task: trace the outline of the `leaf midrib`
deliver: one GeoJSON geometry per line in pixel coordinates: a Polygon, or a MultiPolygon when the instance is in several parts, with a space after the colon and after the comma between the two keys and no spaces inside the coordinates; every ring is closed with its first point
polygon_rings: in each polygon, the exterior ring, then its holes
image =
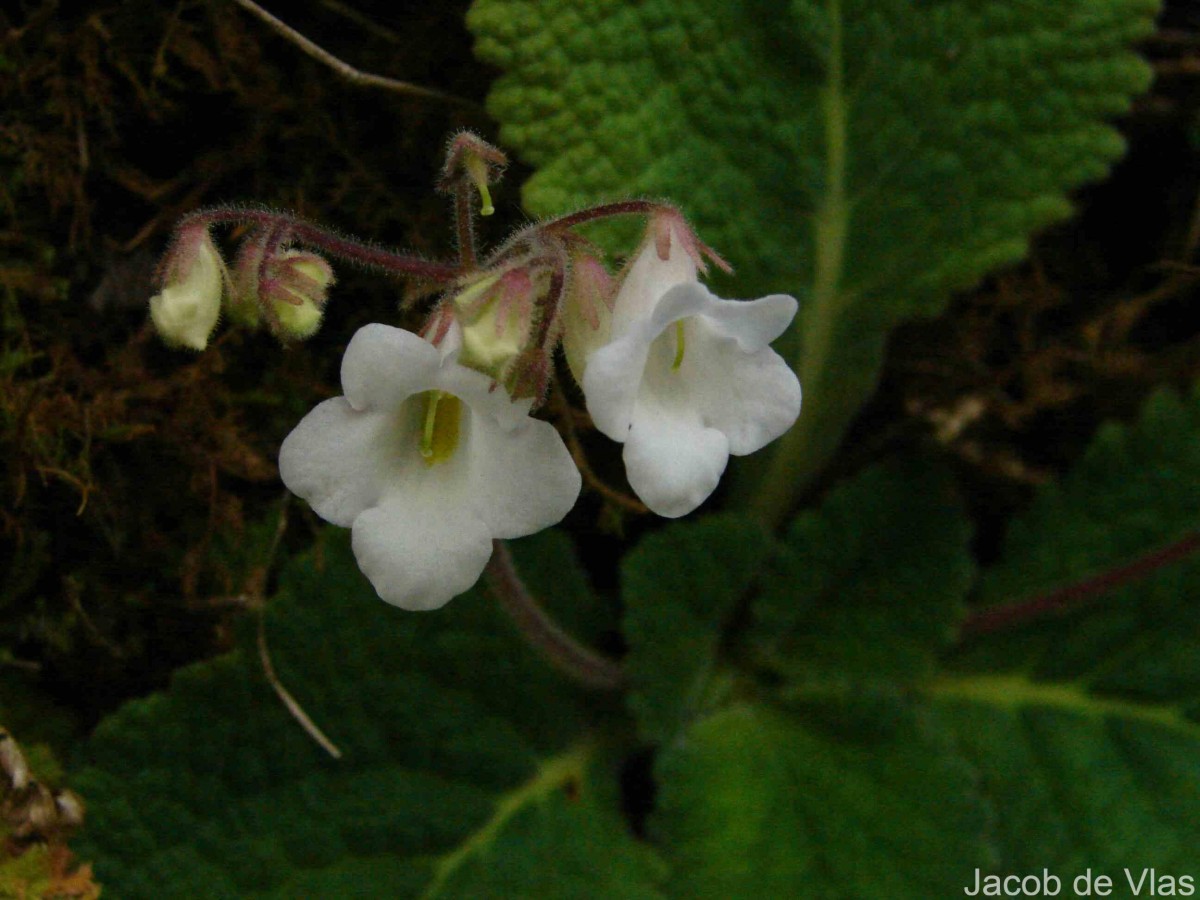
{"type": "MultiPolygon", "coordinates": [[[[844,302],[842,283],[850,215],[847,190],[848,144],[848,104],[845,92],[845,68],[841,0],[828,0],[829,54],[822,103],[825,149],[825,192],[813,217],[814,239],[814,269],[811,301],[801,309],[803,327],[792,367],[807,390],[822,394],[821,386],[833,351],[834,328],[840,317],[840,307],[844,302]]],[[[824,422],[813,423],[811,415],[802,414],[793,428],[779,441],[755,505],[762,519],[771,526],[777,525],[787,513],[799,487],[805,485],[825,461],[823,454],[813,450],[814,427],[820,429],[824,422]]]]}
{"type": "Polygon", "coordinates": [[[931,699],[963,701],[1013,711],[1040,708],[1056,709],[1095,718],[1119,719],[1163,727],[1194,740],[1200,740],[1200,724],[1186,717],[1179,706],[1163,703],[1141,703],[1117,698],[1096,696],[1088,691],[1085,685],[1073,682],[1036,682],[1021,674],[985,674],[981,675],[941,675],[928,686],[927,694],[931,699]]]}
{"type": "Polygon", "coordinates": [[[493,815],[480,827],[466,838],[458,848],[440,859],[435,866],[433,878],[421,900],[429,900],[438,897],[449,878],[476,853],[481,852],[494,842],[497,836],[506,823],[526,807],[540,800],[548,794],[572,781],[582,781],[594,748],[590,743],[582,743],[544,762],[531,779],[497,798],[493,815]]]}

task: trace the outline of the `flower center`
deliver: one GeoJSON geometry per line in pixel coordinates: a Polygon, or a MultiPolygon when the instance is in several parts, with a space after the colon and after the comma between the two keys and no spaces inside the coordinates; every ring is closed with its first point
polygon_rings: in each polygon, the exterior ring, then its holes
{"type": "Polygon", "coordinates": [[[671,366],[671,371],[678,371],[682,363],[685,352],[685,339],[684,320],[680,319],[675,322],[675,327],[676,349],[674,359],[671,366]]]}
{"type": "Polygon", "coordinates": [[[438,390],[425,391],[421,396],[423,407],[422,427],[420,441],[420,453],[426,465],[431,466],[444,462],[451,458],[458,445],[462,408],[461,400],[454,395],[438,390]]]}

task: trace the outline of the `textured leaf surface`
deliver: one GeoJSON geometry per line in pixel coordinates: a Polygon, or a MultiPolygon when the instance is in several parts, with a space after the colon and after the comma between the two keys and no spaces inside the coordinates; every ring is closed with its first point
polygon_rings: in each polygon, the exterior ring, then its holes
{"type": "Polygon", "coordinates": [[[1089,867],[1112,878],[1116,896],[1137,896],[1127,886],[1123,869],[1131,869],[1135,882],[1144,868],[1155,868],[1160,875],[1200,877],[1195,851],[1200,835],[1200,725],[1185,720],[1173,709],[1162,705],[1104,700],[1071,683],[1033,683],[1020,677],[943,678],[934,690],[942,723],[955,733],[961,752],[979,771],[979,789],[993,804],[992,836],[1000,872],[1040,871],[1043,866],[1063,876],[1082,873],[1089,867]]]}
{"type": "MultiPolygon", "coordinates": [[[[1130,425],[1109,424],[1100,431],[1082,460],[1061,483],[1046,487],[1010,528],[1001,561],[984,573],[979,592],[985,604],[1011,603],[1092,576],[1166,546],[1200,529],[1200,391],[1185,398],[1164,390],[1150,399],[1138,421],[1130,425]]],[[[1200,721],[1200,561],[1195,556],[1092,599],[1074,612],[974,647],[958,662],[968,667],[1026,671],[1035,680],[1073,681],[1093,691],[1175,705],[1200,721]]]]}
{"type": "Polygon", "coordinates": [[[651,536],[625,559],[623,570],[624,626],[630,650],[625,664],[631,684],[629,703],[637,719],[641,736],[650,741],[668,741],[687,720],[718,699],[721,684],[717,655],[726,620],[760,572],[759,568],[771,549],[771,541],[756,522],[733,517],[715,517],[704,521],[675,524],[651,536]]]}
{"type": "Polygon", "coordinates": [[[754,641],[762,662],[795,685],[834,680],[913,682],[932,673],[935,655],[951,639],[975,570],[969,551],[970,527],[950,480],[920,461],[875,468],[834,489],[821,506],[796,518],[771,566],[755,605],[754,641]]]}
{"type": "Polygon", "coordinates": [[[1137,880],[1144,868],[1177,877],[1197,877],[1194,848],[1200,837],[1200,728],[1160,708],[1100,701],[1072,686],[1032,685],[1017,678],[940,679],[923,702],[821,700],[800,718],[760,707],[734,706],[698,722],[660,757],[660,803],[652,824],[675,875],[667,892],[678,897],[802,896],[808,898],[888,897],[900,900],[960,896],[976,873],[1040,873],[1044,866],[1067,882],[1087,869],[1110,876],[1119,896],[1135,896],[1124,887],[1126,866],[1137,880]]]}
{"type": "MultiPolygon", "coordinates": [[[[291,568],[268,612],[268,635],[279,677],[344,753],[342,761],[330,760],[289,716],[264,682],[250,630],[230,656],[180,672],[169,692],[130,704],[100,726],[87,748],[87,765],[73,781],[89,803],[89,825],[78,851],[96,863],[98,878],[120,897],[294,897],[515,896],[552,882],[562,889],[542,896],[579,896],[580,878],[614,896],[651,897],[659,868],[598,798],[611,795],[594,784],[575,694],[519,639],[489,599],[476,590],[434,615],[409,614],[380,603],[354,565],[342,532],[328,540],[320,564],[311,558],[291,568]],[[606,884],[604,873],[561,867],[592,845],[605,848],[615,879],[606,884]],[[500,856],[509,861],[501,867],[483,862],[500,856]]],[[[568,545],[548,534],[518,546],[530,586],[566,604],[593,603],[568,545]]]]}
{"type": "MultiPolygon", "coordinates": [[[[661,753],[659,807],[653,822],[675,876],[668,891],[676,897],[766,896],[918,898],[960,896],[982,874],[1050,873],[1062,878],[1062,896],[1073,895],[1074,878],[1088,870],[1111,878],[1114,896],[1150,896],[1143,871],[1155,869],[1156,896],[1181,895],[1185,877],[1200,882],[1195,853],[1200,834],[1200,683],[1197,666],[1200,563],[1187,560],[1090,602],[1063,619],[1031,623],[1014,636],[984,635],[946,671],[930,672],[929,656],[940,644],[965,587],[965,529],[952,504],[939,512],[937,477],[891,467],[868,472],[833,492],[822,506],[798,519],[756,605],[758,640],[776,631],[784,661],[782,694],[792,715],[759,707],[733,707],[700,720],[661,753]],[[938,578],[933,559],[961,561],[943,564],[959,578],[938,578]],[[854,640],[860,628],[877,636],[866,650],[854,640]],[[920,617],[922,590],[929,601],[928,619],[920,617]],[[880,601],[893,594],[910,602],[896,606],[880,601]],[[802,600],[789,606],[787,581],[802,600]]],[[[1080,463],[1059,485],[1046,488],[1014,526],[1002,560],[982,577],[981,593],[989,602],[1010,599],[1078,580],[1196,531],[1200,513],[1200,397],[1159,393],[1136,423],[1105,427],[1080,463]]]]}
{"type": "Polygon", "coordinates": [[[992,864],[993,855],[986,841],[987,808],[975,790],[972,770],[934,725],[901,711],[882,733],[873,728],[865,738],[816,729],[765,708],[740,705],[699,722],[660,759],[661,803],[654,821],[676,873],[670,892],[677,897],[933,898],[962,895],[962,872],[992,864]]]}
{"type": "MultiPolygon", "coordinates": [[[[932,691],[967,756],[980,768],[982,788],[996,799],[995,835],[1007,867],[1016,872],[1048,865],[1062,872],[1080,872],[1090,866],[1113,877],[1117,895],[1134,896],[1122,871],[1129,866],[1136,881],[1144,867],[1200,881],[1194,850],[1200,841],[1200,659],[1200,562],[1189,558],[1124,587],[1089,599],[1069,615],[1035,621],[1012,634],[983,637],[952,662],[963,671],[938,677],[932,691]]],[[[1082,459],[1060,483],[1047,486],[1010,528],[1001,561],[984,572],[979,591],[985,603],[1013,602],[1083,579],[1176,541],[1200,527],[1200,396],[1162,391],[1150,399],[1136,423],[1103,427],[1082,459]]]]}
{"type": "Polygon", "coordinates": [[[799,365],[807,409],[788,441],[786,474],[805,479],[831,454],[847,421],[874,385],[886,334],[900,319],[939,312],[949,292],[1024,254],[1030,232],[1070,213],[1066,190],[1103,176],[1124,145],[1106,122],[1149,84],[1150,70],[1129,48],[1152,27],[1155,0],[1063,0],[1054,3],[890,0],[757,0],[735,3],[718,0],[477,0],[468,16],[480,56],[503,69],[488,106],[502,124],[500,139],[538,169],[523,189],[525,206],[539,216],[629,194],[671,197],[693,218],[704,237],[739,268],[738,297],[785,290],[801,297],[799,365]]]}

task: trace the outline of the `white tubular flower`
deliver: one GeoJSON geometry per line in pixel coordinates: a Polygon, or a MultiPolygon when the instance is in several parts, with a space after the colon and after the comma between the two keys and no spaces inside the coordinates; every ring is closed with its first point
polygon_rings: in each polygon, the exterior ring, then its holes
{"type": "Polygon", "coordinates": [[[225,278],[223,262],[206,229],[198,229],[181,237],[171,260],[171,275],[161,292],[150,298],[151,319],[159,333],[168,343],[203,351],[218,321],[225,278]]]}
{"type": "Polygon", "coordinates": [[[491,555],[493,539],[525,536],[558,522],[574,506],[582,478],[553,426],[528,416],[529,402],[514,402],[484,375],[458,364],[455,352],[447,353],[405,330],[372,323],[359,330],[347,348],[340,373],[345,396],[323,401],[301,421],[281,446],[279,466],[283,482],[329,522],[352,529],[352,546],[359,565],[384,601],[410,610],[433,610],[473,586],[491,555]]]}
{"type": "Polygon", "coordinates": [[[655,240],[648,240],[628,271],[614,301],[609,342],[589,355],[582,384],[590,415],[600,431],[625,445],[623,456],[630,485],[645,504],[659,515],[675,518],[691,512],[714,491],[731,455],[747,455],[785,433],[800,412],[801,388],[793,371],[768,345],[786,329],[797,311],[797,300],[787,295],[772,295],[751,301],[724,300],[713,295],[697,278],[697,266],[683,237],[672,227],[666,259],[660,258],[655,240]]]}

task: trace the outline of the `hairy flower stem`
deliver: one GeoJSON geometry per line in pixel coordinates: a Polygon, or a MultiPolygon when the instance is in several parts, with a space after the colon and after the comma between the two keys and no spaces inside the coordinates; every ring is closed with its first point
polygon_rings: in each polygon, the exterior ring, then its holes
{"type": "Polygon", "coordinates": [[[1194,531],[1173,544],[1150,552],[1128,563],[1108,570],[1079,582],[1067,585],[1030,599],[1013,604],[977,610],[966,618],[960,627],[960,640],[971,639],[999,631],[1015,629],[1036,620],[1070,611],[1085,602],[1113,589],[1148,575],[1169,564],[1185,558],[1200,548],[1200,531],[1194,531]]]}
{"type": "Polygon", "coordinates": [[[180,220],[177,231],[194,224],[212,225],[239,224],[284,231],[297,241],[325,252],[332,256],[392,275],[410,276],[438,283],[454,282],[462,273],[461,266],[430,261],[367,244],[361,241],[340,235],[286,213],[267,209],[222,206],[198,210],[180,220]]]}
{"type": "Polygon", "coordinates": [[[561,231],[587,223],[607,218],[626,215],[645,215],[657,212],[677,213],[675,207],[665,203],[646,200],[628,200],[604,204],[575,212],[542,223],[539,227],[547,231],[561,231]]]}
{"type": "Polygon", "coordinates": [[[501,540],[494,542],[493,554],[486,570],[488,586],[506,613],[510,616],[525,639],[540,651],[555,668],[588,687],[607,690],[620,688],[624,682],[624,674],[619,664],[581,645],[563,631],[561,627],[542,609],[531,595],[519,576],[508,548],[501,540]]]}
{"type": "Polygon", "coordinates": [[[454,209],[460,265],[463,270],[469,270],[477,267],[478,255],[473,206],[472,202],[474,198],[472,185],[466,179],[459,179],[454,186],[454,209]]]}

